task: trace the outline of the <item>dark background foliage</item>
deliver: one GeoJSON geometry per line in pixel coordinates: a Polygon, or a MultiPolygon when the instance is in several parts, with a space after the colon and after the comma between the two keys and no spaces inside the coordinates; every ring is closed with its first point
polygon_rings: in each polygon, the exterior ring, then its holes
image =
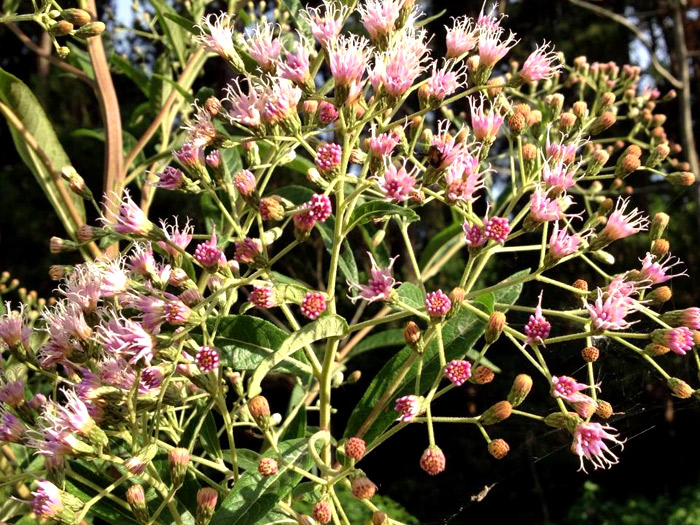
{"type": "MultiPolygon", "coordinates": [[[[436,439],[448,457],[448,470],[437,478],[427,477],[418,467],[418,459],[427,442],[423,427],[409,428],[362,463],[363,467],[384,493],[404,505],[422,523],[498,523],[516,520],[521,523],[700,523],[700,518],[691,516],[700,503],[697,487],[700,456],[697,441],[698,402],[673,400],[657,376],[645,369],[639,361],[613,346],[602,348],[598,379],[604,384],[604,398],[613,403],[616,413],[611,423],[628,439],[619,465],[607,472],[577,473],[577,458],[569,452],[570,437],[537,424],[513,419],[493,430],[492,437],[504,437],[511,445],[511,455],[498,463],[487,454],[484,442],[472,426],[438,426],[436,439]],[[478,494],[488,485],[492,491],[479,502],[478,494]]],[[[50,235],[64,235],[61,226],[33,178],[16,155],[6,125],[0,127],[0,270],[7,270],[25,286],[47,297],[53,290],[46,271],[51,264],[72,262],[70,256],[53,257],[47,249],[50,235]]],[[[38,59],[8,30],[0,26],[0,66],[26,81],[34,90],[49,115],[71,160],[97,194],[101,185],[102,143],[75,133],[77,129],[101,127],[101,119],[89,89],[38,59]]],[[[631,33],[613,22],[598,17],[563,0],[524,0],[507,2],[508,25],[522,38],[512,58],[520,61],[543,39],[550,40],[570,58],[585,54],[589,61],[648,62],[648,58],[634,43],[631,33]]],[[[697,305],[698,289],[698,210],[696,188],[678,189],[639,180],[634,196],[635,204],[653,213],[665,210],[674,216],[668,234],[673,253],[682,258],[693,277],[676,279],[671,309],[697,305]]],[[[516,372],[528,370],[527,364],[506,343],[493,348],[489,354],[509,372],[499,375],[489,388],[463,387],[440,399],[434,413],[474,414],[504,397],[516,372]]],[[[654,0],[614,1],[598,3],[638,20],[638,26],[651,36],[661,58],[673,72],[677,69],[667,2],[654,0]]],[[[351,364],[364,374],[358,383],[341,387],[335,424],[342,425],[374,374],[396,349],[385,349],[365,354],[351,364]]],[[[444,27],[450,16],[479,13],[480,3],[436,0],[424,7],[430,15],[445,9],[446,14],[431,26],[435,56],[443,55],[444,27]]],[[[573,375],[584,365],[579,356],[580,344],[546,351],[556,373],[573,375]]],[[[116,32],[119,50],[150,66],[159,49],[135,37],[116,32]]],[[[152,211],[154,217],[177,211],[180,216],[198,217],[198,206],[183,199],[159,196],[152,211]]],[[[487,270],[486,281],[493,282],[537,261],[524,256],[501,258],[487,270]]],[[[640,237],[613,249],[621,268],[629,268],[646,249],[646,240],[640,237]]],[[[429,216],[414,233],[417,252],[450,220],[446,216],[429,216]]],[[[132,115],[139,99],[134,86],[125,77],[115,76],[124,116],[132,115]]],[[[211,61],[195,87],[207,85],[218,91],[230,76],[218,61],[211,61]]],[[[697,9],[692,1],[687,11],[686,42],[693,57],[700,52],[697,9]]],[[[551,401],[544,385],[537,385],[527,405],[542,413],[551,401]]],[[[446,268],[440,284],[447,288],[457,279],[465,261],[457,256],[446,268]]],[[[672,140],[680,141],[676,105],[668,104],[666,130],[672,140]]],[[[559,277],[566,282],[583,277],[596,281],[586,268],[569,267],[559,277]]],[[[682,358],[667,358],[669,368],[680,378],[693,373],[682,358]]],[[[575,307],[572,297],[548,291],[547,302],[575,307]]],[[[523,304],[534,304],[539,290],[531,286],[523,290],[523,304]]],[[[290,262],[288,270],[302,275],[310,265],[301,259],[290,262]]],[[[127,126],[136,135],[149,123],[146,117],[127,126]]],[[[663,93],[669,88],[650,69],[648,79],[655,81],[663,93]]],[[[284,391],[272,398],[277,410],[284,410],[284,391]]],[[[30,26],[23,28],[42,46],[41,36],[30,26]]],[[[508,321],[516,326],[526,320],[511,314],[508,321]]],[[[693,76],[694,96],[700,88],[700,75],[693,76]]],[[[115,5],[105,4],[103,8],[108,15],[115,5]]],[[[692,59],[692,73],[697,69],[697,58],[692,59]]]]}

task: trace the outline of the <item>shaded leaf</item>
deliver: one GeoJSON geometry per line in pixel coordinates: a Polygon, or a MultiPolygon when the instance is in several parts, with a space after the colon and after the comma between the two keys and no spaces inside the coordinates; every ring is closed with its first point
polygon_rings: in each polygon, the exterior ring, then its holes
{"type": "Polygon", "coordinates": [[[392,329],[371,335],[365,338],[352,350],[351,357],[354,357],[364,352],[380,348],[405,345],[405,341],[403,333],[403,329],[392,329]]]}
{"type": "Polygon", "coordinates": [[[399,216],[403,218],[408,222],[418,221],[420,217],[412,209],[403,207],[396,204],[380,201],[372,201],[360,205],[355,209],[351,215],[346,228],[346,233],[350,231],[357,226],[364,224],[377,219],[387,219],[392,216],[399,216]]]}

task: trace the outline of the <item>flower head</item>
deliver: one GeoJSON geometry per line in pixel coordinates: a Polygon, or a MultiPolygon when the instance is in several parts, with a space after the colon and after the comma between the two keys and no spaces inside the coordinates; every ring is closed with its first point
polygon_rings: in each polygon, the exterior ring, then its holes
{"type": "Polygon", "coordinates": [[[314,8],[307,8],[304,13],[309,23],[312,33],[324,49],[328,49],[329,47],[339,36],[349,10],[347,6],[332,0],[323,0],[321,6],[314,8]]]}
{"type": "Polygon", "coordinates": [[[142,360],[146,365],[150,365],[151,361],[155,354],[155,345],[152,336],[137,322],[114,314],[106,323],[97,326],[97,339],[103,346],[109,356],[122,356],[132,365],[142,360]]]}
{"type": "Polygon", "coordinates": [[[209,240],[199,244],[196,248],[193,256],[195,260],[211,273],[215,273],[220,269],[226,266],[227,261],[225,255],[217,246],[217,237],[215,232],[212,232],[212,236],[209,240]]]}
{"type": "Polygon", "coordinates": [[[466,86],[466,66],[456,70],[446,65],[439,69],[437,69],[437,62],[433,64],[433,69],[426,85],[426,92],[429,98],[434,101],[442,101],[449,96],[453,95],[461,87],[466,86]]]}
{"type": "MultiPolygon", "coordinates": [[[[212,116],[210,112],[204,108],[199,106],[198,101],[193,104],[194,114],[194,118],[187,125],[183,127],[188,133],[188,143],[197,148],[205,147],[213,143],[219,134],[215,127],[212,120],[212,116]]],[[[197,160],[201,163],[201,157],[197,160]]]]}
{"type": "Polygon", "coordinates": [[[663,283],[675,277],[688,274],[684,271],[675,275],[670,273],[671,268],[681,263],[681,260],[669,254],[665,257],[659,258],[648,252],[642,261],[642,267],[640,271],[639,279],[643,281],[647,281],[653,284],[658,284],[663,283]]]}
{"type": "Polygon", "coordinates": [[[482,93],[478,100],[474,97],[469,97],[470,107],[472,131],[477,140],[483,143],[489,143],[493,142],[500,128],[504,121],[504,117],[500,115],[496,108],[491,107],[488,112],[485,108],[485,98],[482,93]]]}
{"type": "Polygon", "coordinates": [[[608,468],[619,461],[617,457],[611,451],[606,441],[619,445],[622,449],[624,441],[618,439],[619,434],[615,433],[613,428],[608,425],[602,425],[599,423],[584,423],[578,424],[574,432],[573,441],[571,448],[573,453],[577,454],[580,458],[580,470],[586,472],[584,463],[584,459],[588,460],[594,465],[594,469],[603,468],[608,468]]]}
{"type": "Polygon", "coordinates": [[[111,209],[117,209],[116,216],[112,218],[103,217],[101,220],[104,224],[113,228],[118,233],[124,235],[136,235],[145,236],[149,234],[153,226],[146,215],[131,197],[128,189],[124,189],[124,196],[120,201],[117,194],[113,193],[105,197],[111,209]]]}
{"type": "Polygon", "coordinates": [[[554,222],[549,243],[549,255],[552,259],[557,260],[574,253],[577,251],[582,239],[578,234],[570,235],[565,228],[560,229],[558,222],[554,222]]]}
{"type": "Polygon", "coordinates": [[[363,26],[367,31],[373,41],[386,39],[394,29],[396,23],[399,17],[404,0],[365,0],[357,9],[363,26]]]}
{"type": "Polygon", "coordinates": [[[580,392],[589,388],[589,385],[576,382],[573,378],[566,376],[552,376],[552,396],[556,398],[560,398],[570,402],[575,402],[580,399],[580,392]]]}
{"type": "Polygon", "coordinates": [[[526,83],[529,83],[552,78],[562,67],[559,56],[552,48],[550,51],[550,44],[545,42],[542,45],[537,47],[535,51],[531,53],[525,61],[519,74],[526,83]]]}
{"type": "Polygon", "coordinates": [[[420,465],[423,470],[430,475],[436,475],[444,471],[446,463],[445,455],[439,447],[435,446],[431,446],[424,451],[420,460],[420,465]]]}
{"type": "Polygon", "coordinates": [[[503,28],[499,27],[481,27],[478,39],[478,50],[481,65],[487,68],[492,68],[498,62],[516,45],[518,41],[513,33],[510,31],[506,39],[502,39],[504,32],[503,28]]]}
{"type": "Polygon", "coordinates": [[[403,95],[413,84],[420,74],[424,71],[429,52],[426,40],[426,32],[422,30],[419,31],[412,27],[407,27],[389,49],[381,54],[375,55],[375,65],[370,76],[371,81],[376,93],[381,88],[392,97],[397,98],[403,95]]]}
{"type": "Polygon", "coordinates": [[[22,438],[26,430],[25,426],[22,423],[15,415],[3,409],[0,409],[0,441],[15,443],[19,442],[22,438]]]}
{"type": "Polygon", "coordinates": [[[447,58],[456,58],[461,56],[475,48],[478,40],[478,30],[474,26],[471,18],[465,16],[453,19],[452,26],[445,26],[447,33],[446,38],[447,58]]]}
{"type": "Polygon", "coordinates": [[[159,241],[158,246],[172,257],[177,257],[181,255],[179,250],[185,251],[192,239],[193,227],[187,219],[184,227],[180,230],[177,217],[174,217],[174,224],[169,224],[165,221],[161,221],[161,228],[165,238],[169,242],[163,241],[159,241]]]}
{"type": "Polygon", "coordinates": [[[428,314],[432,317],[440,317],[446,315],[449,311],[452,305],[450,299],[443,291],[438,289],[436,291],[426,294],[425,305],[428,314]]]}
{"type": "Polygon", "coordinates": [[[465,151],[452,162],[447,168],[445,175],[445,195],[448,202],[462,201],[466,203],[472,203],[479,197],[474,195],[484,187],[483,175],[479,170],[479,158],[470,154],[465,151]]]}
{"type": "Polygon", "coordinates": [[[201,44],[207,51],[215,53],[228,60],[238,59],[238,55],[234,47],[233,40],[233,36],[235,29],[229,15],[223,12],[219,14],[211,14],[203,18],[203,24],[200,28],[200,35],[196,37],[197,42],[201,44]],[[203,27],[206,26],[206,31],[203,27]]]}
{"type": "Polygon", "coordinates": [[[406,160],[399,166],[392,163],[386,165],[383,175],[376,178],[380,189],[388,202],[403,202],[409,199],[415,190],[417,168],[412,169],[410,172],[406,170],[406,160]]]}
{"type": "Polygon", "coordinates": [[[195,171],[201,168],[205,162],[204,157],[204,151],[201,145],[188,142],[183,144],[179,150],[173,152],[174,156],[181,165],[187,169],[195,171]]]}
{"type": "Polygon", "coordinates": [[[373,157],[380,158],[390,156],[400,141],[400,138],[397,133],[391,131],[377,135],[375,135],[374,130],[369,140],[369,152],[373,157]]]}
{"type": "Polygon", "coordinates": [[[545,184],[546,188],[556,194],[560,194],[575,185],[576,181],[575,177],[578,166],[573,166],[566,164],[561,160],[552,162],[545,162],[542,169],[542,179],[545,184]]]}
{"type": "Polygon", "coordinates": [[[484,225],[483,234],[486,239],[490,239],[501,244],[505,243],[511,231],[510,223],[508,219],[503,217],[492,217],[484,219],[484,225]]]}
{"type": "Polygon", "coordinates": [[[263,253],[262,243],[259,239],[247,237],[239,241],[235,241],[235,249],[234,260],[240,263],[253,264],[263,253]]]}
{"type": "Polygon", "coordinates": [[[362,85],[362,80],[370,54],[369,43],[363,36],[354,35],[342,35],[336,38],[328,49],[330,69],[335,81],[336,90],[340,89],[342,93],[340,99],[348,103],[354,102],[359,95],[362,85]]]}
{"type": "Polygon", "coordinates": [[[296,44],[295,51],[286,53],[284,61],[278,65],[280,77],[290,80],[303,87],[308,84],[311,79],[310,66],[310,57],[309,46],[306,39],[300,36],[296,44]]]}
{"type": "Polygon", "coordinates": [[[185,174],[179,169],[168,165],[161,173],[157,174],[158,180],[155,184],[157,187],[168,190],[179,190],[185,185],[185,174]]]}
{"type": "Polygon", "coordinates": [[[264,103],[261,87],[253,84],[247,79],[248,91],[244,92],[237,78],[225,88],[227,94],[225,100],[229,102],[231,107],[227,114],[229,119],[233,122],[253,128],[258,128],[262,122],[261,115],[264,103]]]}
{"type": "Polygon", "coordinates": [[[314,320],[318,318],[327,308],[325,294],[318,292],[308,292],[304,297],[301,304],[301,313],[309,319],[314,320]]]}
{"type": "Polygon", "coordinates": [[[487,238],[484,234],[483,228],[477,224],[470,224],[469,222],[465,221],[462,226],[464,232],[465,242],[467,246],[475,248],[481,246],[487,242],[487,238]]]}
{"type": "Polygon", "coordinates": [[[652,342],[660,344],[669,348],[675,353],[679,355],[684,355],[693,348],[695,344],[692,330],[684,326],[667,329],[657,329],[652,332],[652,342]]]}
{"type": "Polygon", "coordinates": [[[278,60],[282,49],[282,44],[280,39],[275,36],[275,26],[264,20],[262,23],[257,24],[250,34],[246,36],[245,41],[247,50],[250,55],[264,71],[270,72],[274,72],[278,60]]]}
{"type": "Polygon", "coordinates": [[[408,395],[398,398],[396,401],[394,410],[400,414],[396,421],[403,422],[409,422],[419,415],[423,412],[423,398],[415,395],[408,395]]]}
{"type": "Polygon", "coordinates": [[[349,283],[350,289],[358,289],[360,294],[354,297],[349,297],[353,303],[360,299],[364,299],[371,303],[372,302],[382,300],[388,300],[391,294],[393,288],[397,283],[392,274],[392,267],[397,257],[390,259],[389,264],[385,269],[378,266],[371,253],[368,253],[371,261],[370,279],[368,281],[367,285],[349,283]]]}
{"type": "Polygon", "coordinates": [[[471,362],[464,360],[453,360],[445,366],[444,373],[445,375],[452,384],[456,386],[460,386],[466,382],[471,376],[471,362]]]}
{"type": "Polygon", "coordinates": [[[600,331],[607,330],[621,330],[629,327],[631,323],[625,320],[626,316],[630,313],[633,303],[628,296],[608,293],[606,297],[599,288],[597,297],[593,304],[585,303],[594,328],[600,331]]]}
{"type": "Polygon", "coordinates": [[[55,485],[49,481],[44,479],[37,480],[37,489],[32,493],[33,499],[31,503],[32,509],[36,515],[42,518],[49,519],[56,517],[64,510],[61,491],[55,485]]]}
{"type": "Polygon", "coordinates": [[[7,346],[11,348],[21,343],[27,346],[32,329],[25,325],[24,305],[21,303],[19,311],[11,309],[11,303],[6,301],[5,306],[6,313],[0,317],[0,338],[7,346]]]}
{"type": "Polygon", "coordinates": [[[636,234],[647,229],[649,222],[647,218],[643,216],[642,212],[635,208],[630,212],[626,214],[626,210],[629,203],[629,198],[619,198],[613,211],[607,220],[607,222],[600,234],[608,243],[617,240],[636,234]]]}
{"type": "Polygon", "coordinates": [[[571,203],[571,198],[567,196],[562,198],[550,198],[548,191],[539,186],[531,195],[530,200],[530,213],[529,217],[536,223],[555,221],[566,217],[565,210],[571,203]]]}
{"type": "Polygon", "coordinates": [[[544,340],[550,335],[551,325],[547,319],[543,316],[541,307],[543,295],[543,290],[539,296],[538,304],[533,315],[530,316],[524,330],[527,337],[525,341],[526,344],[543,344],[544,340]]]}
{"type": "Polygon", "coordinates": [[[249,297],[251,303],[253,303],[257,308],[268,309],[277,306],[277,300],[274,287],[265,285],[266,286],[255,285],[249,297]]]}
{"type": "Polygon", "coordinates": [[[342,159],[342,148],[339,144],[331,143],[329,144],[324,144],[319,147],[316,154],[315,162],[321,172],[326,173],[330,172],[339,167],[342,159]]]}
{"type": "Polygon", "coordinates": [[[217,349],[207,346],[201,346],[196,355],[195,359],[200,369],[204,374],[218,369],[219,365],[219,353],[217,349]]]}
{"type": "Polygon", "coordinates": [[[301,98],[302,92],[292,81],[285,78],[277,78],[264,90],[261,115],[262,121],[267,124],[274,124],[283,123],[291,118],[296,117],[297,106],[301,98]]]}

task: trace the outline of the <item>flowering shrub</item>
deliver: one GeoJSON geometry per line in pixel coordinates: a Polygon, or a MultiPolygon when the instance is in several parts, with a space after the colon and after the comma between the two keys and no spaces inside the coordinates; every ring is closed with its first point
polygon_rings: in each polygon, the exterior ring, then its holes
{"type": "MultiPolygon", "coordinates": [[[[71,524],[93,515],[111,523],[349,523],[337,490],[346,487],[373,512],[373,523],[397,523],[371,503],[378,486],[360,470],[362,460],[410,424],[425,427],[425,452],[414,460],[429,476],[451,468],[434,437],[435,425],[469,425],[495,461],[508,455],[510,445],[498,435],[509,418],[527,418],[544,432],[549,426],[568,433],[581,470],[606,468],[618,462],[625,438],[606,422],[613,410],[594,376],[603,339],[654,369],[680,399],[694,395],[694,388],[663,370],[669,359],[698,359],[700,310],[662,311],[672,292],[666,283],[683,273],[663,236],[669,217],[658,213],[651,221],[629,202],[630,181],[645,175],[677,185],[693,184],[693,174],[679,170],[678,148],[667,140],[656,107],[673,96],[638,88],[639,68],[587,62],[583,56],[568,64],[545,43],[507,73],[502,61],[519,40],[492,11],[448,23],[445,58],[433,58],[418,6],[400,0],[367,0],[355,8],[333,1],[288,14],[283,29],[264,20],[250,24],[223,13],[205,17],[192,33],[199,47],[224,59],[237,75],[222,95],[196,101],[171,165],[152,173],[144,187],[201,196],[206,206],[206,232],[184,218],[154,220],[127,191],[106,194],[100,222],[78,228],[73,239],[51,239],[54,253],[122,243],[120,254],[96,256],[74,266],[53,266],[50,275],[61,281],[54,303],[9,304],[0,321],[0,336],[5,346],[0,397],[0,437],[22,464],[11,480],[33,490],[27,499],[35,516],[71,524]],[[358,381],[359,372],[347,373],[359,349],[404,345],[375,376],[342,429],[332,419],[338,387],[358,381]],[[434,400],[468,383],[487,390],[496,373],[513,377],[512,389],[479,415],[433,413],[434,400]],[[650,247],[633,269],[617,268],[610,244],[648,231],[650,247]],[[499,282],[489,282],[486,269],[505,256],[529,251],[539,256],[539,263],[499,282]],[[448,215],[452,223],[417,254],[412,233],[427,212],[448,215]],[[265,396],[267,379],[282,374],[295,384],[285,414],[273,413],[265,396]],[[435,284],[442,268],[459,252],[468,255],[458,285],[447,291],[435,284]],[[563,282],[551,277],[553,269],[575,262],[591,267],[596,281],[563,282]],[[508,369],[509,357],[487,353],[498,340],[522,355],[532,367],[524,372],[508,369]],[[552,369],[546,358],[556,352],[579,352],[585,369],[552,369]],[[528,408],[528,395],[533,387],[551,392],[551,408],[543,414],[528,408]],[[318,242],[326,249],[314,272],[289,266],[288,261],[304,261],[318,242]],[[549,299],[553,287],[569,292],[578,304],[566,309],[549,299]],[[306,173],[305,185],[290,185],[279,175],[289,168],[306,173]],[[518,304],[523,285],[539,291],[537,304],[518,304]],[[257,450],[236,446],[243,432],[259,440],[257,450]],[[508,322],[512,311],[530,315],[525,323],[508,322]],[[299,500],[311,504],[312,517],[301,514],[299,500]],[[465,102],[468,115],[452,110],[465,102]]],[[[77,173],[65,168],[63,174],[76,194],[99,207],[77,173]]]]}

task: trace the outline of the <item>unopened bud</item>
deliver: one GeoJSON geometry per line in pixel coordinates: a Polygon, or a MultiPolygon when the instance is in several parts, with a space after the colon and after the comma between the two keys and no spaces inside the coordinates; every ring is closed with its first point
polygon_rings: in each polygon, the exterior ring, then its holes
{"type": "Polygon", "coordinates": [[[362,374],[360,370],[354,370],[348,377],[346,381],[347,384],[353,384],[358,382],[361,378],[362,374]]]}
{"type": "Polygon", "coordinates": [[[170,450],[168,454],[168,460],[172,485],[175,487],[180,487],[184,481],[187,472],[187,468],[190,460],[189,450],[179,447],[170,450]]]}
{"type": "Polygon", "coordinates": [[[533,384],[532,378],[526,374],[519,374],[515,379],[508,395],[507,400],[513,407],[519,406],[525,399],[531,391],[533,384]]]}
{"type": "Polygon", "coordinates": [[[678,186],[686,186],[684,187],[692,186],[695,182],[695,176],[693,173],[686,171],[682,172],[675,172],[671,173],[666,176],[666,180],[672,184],[678,186]]]}
{"type": "Polygon", "coordinates": [[[609,402],[602,400],[598,400],[597,403],[596,415],[597,415],[603,419],[608,419],[612,416],[613,412],[612,406],[609,402]]]}
{"type": "Polygon", "coordinates": [[[589,346],[582,349],[581,354],[583,359],[587,362],[595,362],[599,358],[600,352],[598,348],[594,346],[589,346]]]}
{"type": "Polygon", "coordinates": [[[268,401],[264,396],[258,395],[249,400],[248,404],[248,408],[251,415],[260,429],[264,431],[269,428],[270,420],[270,409],[268,401]]]}
{"type": "Polygon", "coordinates": [[[665,303],[671,299],[673,294],[671,288],[667,286],[660,286],[647,295],[646,298],[648,300],[653,304],[658,305],[665,303]]]}
{"type": "Polygon", "coordinates": [[[126,492],[126,498],[130,508],[136,519],[139,523],[144,525],[149,523],[149,514],[147,508],[145,494],[142,485],[134,484],[129,487],[126,492]]]}
{"type": "Polygon", "coordinates": [[[576,124],[577,120],[577,116],[571,112],[566,112],[560,115],[559,122],[560,130],[564,133],[568,133],[573,129],[576,124]]]}
{"type": "Polygon", "coordinates": [[[511,131],[515,136],[519,135],[523,132],[527,125],[527,118],[521,113],[514,113],[508,120],[508,126],[511,131]]]}
{"type": "Polygon", "coordinates": [[[587,281],[583,279],[578,279],[571,285],[575,288],[584,292],[588,292],[589,288],[587,281]]]}
{"type": "Polygon", "coordinates": [[[86,11],[82,9],[74,8],[69,8],[61,11],[60,16],[65,20],[73,24],[74,26],[81,27],[90,22],[91,18],[90,14],[86,11]]]}
{"type": "Polygon", "coordinates": [[[258,465],[258,471],[261,476],[266,477],[270,477],[275,475],[278,471],[278,463],[274,458],[264,457],[259,460],[258,465]]]}
{"type": "Polygon", "coordinates": [[[284,219],[285,215],[285,209],[280,198],[277,196],[271,196],[260,199],[259,206],[259,211],[262,219],[266,221],[273,221],[278,222],[284,219]]]}
{"type": "Polygon", "coordinates": [[[83,26],[75,32],[75,36],[81,38],[90,38],[95,37],[101,35],[105,31],[106,27],[104,23],[98,21],[88,23],[83,26]]]}
{"type": "Polygon", "coordinates": [[[495,375],[493,371],[489,368],[485,366],[481,365],[476,367],[472,370],[472,374],[471,381],[477,384],[487,384],[494,380],[495,375]]]}
{"type": "Polygon", "coordinates": [[[52,254],[56,254],[64,252],[68,252],[77,250],[80,246],[78,244],[70,240],[60,238],[55,236],[50,238],[50,251],[52,254]]]}
{"type": "Polygon", "coordinates": [[[495,311],[490,314],[484,336],[485,342],[490,345],[497,341],[502,333],[507,323],[505,314],[499,311],[495,311]]]}
{"type": "Polygon", "coordinates": [[[49,33],[56,37],[60,37],[65,36],[71,33],[74,28],[73,24],[68,21],[64,20],[60,20],[54,24],[49,28],[49,33]]]}
{"type": "Polygon", "coordinates": [[[644,353],[652,357],[656,357],[667,354],[670,350],[670,348],[664,345],[656,343],[649,343],[644,349],[644,353]]]}
{"type": "Polygon", "coordinates": [[[211,96],[206,99],[204,106],[205,110],[213,117],[218,115],[222,108],[222,103],[216,96],[211,96]]]}
{"type": "Polygon", "coordinates": [[[502,401],[495,404],[488,409],[480,416],[479,421],[482,425],[490,425],[498,423],[510,417],[512,413],[513,406],[507,401],[502,401]]]}
{"type": "Polygon", "coordinates": [[[555,428],[572,428],[576,426],[581,420],[578,415],[574,412],[569,412],[565,414],[561,412],[557,412],[550,414],[544,418],[544,423],[549,426],[555,428]]]}
{"type": "Polygon", "coordinates": [[[617,168],[615,172],[615,176],[624,178],[632,173],[638,169],[641,165],[641,161],[638,156],[630,155],[625,155],[622,159],[617,168]]]}
{"type": "Polygon", "coordinates": [[[218,498],[218,492],[214,489],[210,487],[204,487],[199,490],[196,495],[197,507],[196,515],[197,525],[204,525],[208,524],[214,514],[218,498]]]}
{"type": "Polygon", "coordinates": [[[610,111],[606,111],[599,117],[594,121],[590,127],[590,131],[591,135],[596,135],[608,129],[615,124],[616,120],[615,114],[610,111]]]}
{"type": "Polygon", "coordinates": [[[651,224],[650,231],[650,236],[652,240],[655,240],[661,238],[670,221],[670,217],[666,213],[660,212],[653,217],[651,224]]]}
{"type": "Polygon", "coordinates": [[[673,378],[669,378],[667,382],[668,386],[674,395],[682,399],[687,399],[693,395],[694,391],[687,383],[680,379],[672,377],[673,378]]]}
{"type": "Polygon", "coordinates": [[[372,525],[384,525],[388,524],[388,516],[383,512],[379,511],[375,511],[372,516],[372,525]]]}
{"type": "Polygon", "coordinates": [[[508,453],[510,449],[508,443],[504,440],[499,438],[491,441],[488,445],[488,452],[496,459],[501,459],[505,457],[508,453]]]}
{"type": "Polygon", "coordinates": [[[351,481],[351,489],[354,496],[358,499],[363,500],[367,500],[372,498],[375,494],[377,490],[377,486],[368,478],[364,476],[360,476],[351,481]]]}
{"type": "Polygon", "coordinates": [[[577,118],[582,119],[586,117],[588,113],[588,107],[586,101],[578,101],[573,104],[572,108],[572,112],[577,118]]]}
{"type": "Polygon", "coordinates": [[[420,341],[421,337],[421,331],[417,324],[413,321],[409,321],[406,325],[404,329],[404,338],[407,344],[414,345],[420,341]]]}
{"type": "Polygon", "coordinates": [[[670,248],[670,244],[668,240],[662,238],[656,240],[652,243],[651,252],[658,260],[663,257],[669,252],[670,248]]]}
{"type": "Polygon", "coordinates": [[[537,147],[533,144],[528,143],[523,146],[522,150],[524,162],[530,162],[534,161],[537,157],[538,152],[537,147]]]}
{"type": "Polygon", "coordinates": [[[52,265],[49,269],[49,275],[52,280],[57,281],[61,280],[68,275],[70,268],[69,266],[61,265],[52,265]]]}
{"type": "Polygon", "coordinates": [[[616,100],[616,95],[612,92],[607,92],[602,95],[600,99],[601,105],[604,109],[608,107],[613,106],[616,100]]]}
{"type": "Polygon", "coordinates": [[[645,166],[653,168],[660,164],[664,160],[667,158],[670,153],[670,149],[669,144],[663,143],[656,146],[652,151],[645,163],[645,166]]]}

